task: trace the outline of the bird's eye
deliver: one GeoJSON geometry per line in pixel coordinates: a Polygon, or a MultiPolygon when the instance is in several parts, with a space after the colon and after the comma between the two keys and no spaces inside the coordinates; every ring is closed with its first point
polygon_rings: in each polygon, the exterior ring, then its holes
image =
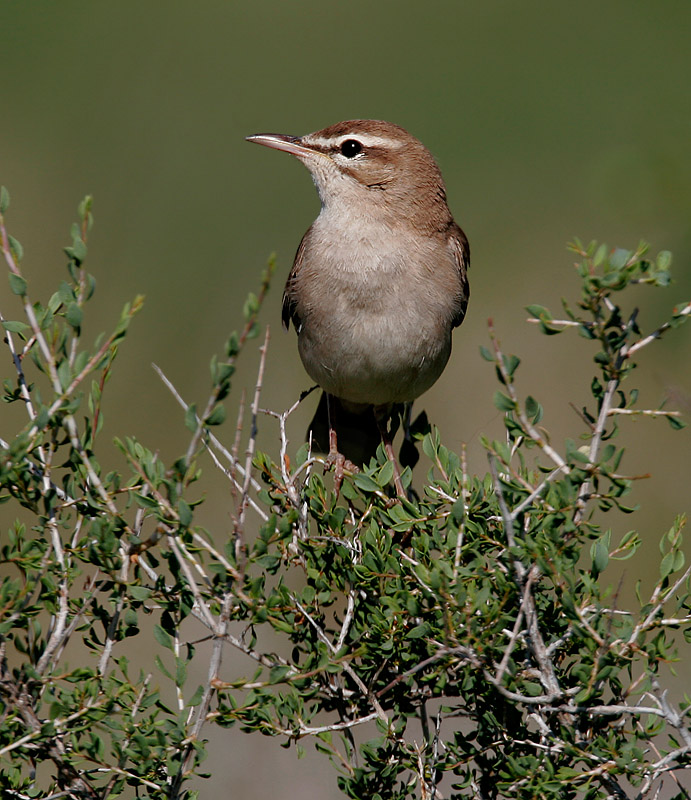
{"type": "Polygon", "coordinates": [[[357,140],[349,139],[342,142],[340,149],[342,155],[347,158],[353,158],[362,152],[362,145],[357,140]]]}

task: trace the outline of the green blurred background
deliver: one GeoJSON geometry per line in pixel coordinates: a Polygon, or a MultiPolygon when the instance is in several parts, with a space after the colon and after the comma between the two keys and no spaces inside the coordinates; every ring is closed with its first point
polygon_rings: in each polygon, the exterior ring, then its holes
{"type": "MultiPolygon", "coordinates": [[[[556,442],[578,433],[582,426],[567,402],[586,403],[592,370],[587,344],[574,336],[544,337],[525,321],[524,305],[538,302],[558,311],[561,296],[576,297],[577,283],[565,242],[574,236],[632,248],[642,236],[657,250],[673,250],[675,283],[671,290],[636,292],[644,330],[657,326],[668,308],[691,297],[691,103],[689,99],[691,6],[687,0],[560,3],[453,1],[252,2],[158,0],[105,3],[4,1],[0,7],[0,180],[13,195],[7,225],[25,247],[24,267],[34,297],[46,297],[64,275],[62,251],[81,196],[93,193],[95,219],[88,265],[99,283],[86,326],[87,338],[113,326],[123,303],[139,292],[147,295],[146,307],[131,329],[105,400],[106,436],[131,434],[173,459],[187,444],[181,414],[149,366],[156,361],[189,401],[208,396],[208,360],[241,321],[241,305],[273,250],[278,256],[277,277],[262,319],[273,326],[263,404],[280,411],[310,384],[299,363],[293,336],[280,331],[280,292],[301,235],[319,210],[316,195],[306,170],[288,156],[248,145],[242,137],[255,132],[305,133],[353,117],[382,118],[404,125],[433,151],[445,176],[451,208],[472,243],[471,306],[446,372],[422,403],[452,449],[468,443],[471,469],[485,472],[479,434],[499,435],[501,424],[490,398],[496,386],[493,371],[477,354],[491,316],[505,348],[523,357],[518,384],[542,401],[556,442]]],[[[201,787],[205,797],[241,797],[339,797],[331,768],[319,759],[300,760],[271,741],[215,730],[208,764],[215,777],[201,787]]],[[[637,526],[652,556],[675,513],[689,508],[691,466],[689,429],[674,434],[663,421],[624,421],[628,473],[653,472],[650,481],[636,483],[633,499],[643,510],[635,519],[614,518],[618,532],[637,526]]],[[[683,329],[643,352],[640,401],[653,407],[669,395],[671,408],[691,411],[691,330],[683,329]]],[[[222,535],[229,523],[220,480],[220,499],[209,500],[206,521],[222,535]]],[[[251,387],[258,362],[252,342],[235,385],[251,387]]],[[[296,448],[312,411],[313,399],[295,415],[291,432],[296,448]]],[[[625,592],[641,577],[645,588],[654,580],[629,564],[623,569],[625,592]]],[[[5,284],[0,297],[5,316],[17,316],[17,307],[5,284]]],[[[261,442],[271,448],[276,433],[267,420],[261,442]]]]}

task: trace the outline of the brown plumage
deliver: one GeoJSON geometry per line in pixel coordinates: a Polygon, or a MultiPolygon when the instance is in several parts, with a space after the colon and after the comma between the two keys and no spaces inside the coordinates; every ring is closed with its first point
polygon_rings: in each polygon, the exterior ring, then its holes
{"type": "MultiPolygon", "coordinates": [[[[322,203],[321,213],[301,240],[283,295],[283,321],[286,328],[292,322],[298,334],[298,349],[307,373],[338,402],[331,405],[349,423],[339,432],[337,418],[328,426],[330,455],[342,469],[344,457],[361,462],[374,452],[381,432],[388,452],[392,452],[387,420],[396,404],[409,404],[436,382],[450,356],[452,330],[463,322],[469,297],[468,273],[469,243],[448,209],[443,179],[434,159],[422,143],[398,125],[376,120],[349,120],[302,137],[262,134],[248,138],[252,141],[292,153],[310,170],[322,203]]],[[[318,412],[312,427],[321,446],[326,447],[318,412]]],[[[403,492],[396,469],[397,491],[403,492]]]]}

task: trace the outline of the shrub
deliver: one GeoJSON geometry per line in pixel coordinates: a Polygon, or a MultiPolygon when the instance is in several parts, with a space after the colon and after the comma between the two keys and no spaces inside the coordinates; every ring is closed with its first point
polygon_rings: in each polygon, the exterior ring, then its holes
{"type": "Polygon", "coordinates": [[[689,638],[689,573],[682,550],[683,516],[662,537],[659,581],[637,608],[623,610],[600,576],[610,560],[634,558],[640,539],[634,531],[617,540],[593,520],[624,506],[632,481],[623,474],[618,422],[623,415],[663,417],[675,428],[683,425],[674,411],[640,408],[630,378],[637,354],[691,315],[691,303],[673,310],[664,324],[649,333],[623,304],[631,284],[668,285],[670,254],[648,260],[644,244],[632,251],[575,243],[582,294],[557,320],[544,306],[528,310],[544,334],[576,333],[597,345],[590,403],[582,409],[583,438],[556,445],[541,425],[542,408],[534,396],[521,397],[514,382],[520,359],[503,351],[493,329],[481,355],[494,366],[500,386],[493,401],[504,414],[505,440],[484,442],[490,466],[487,475],[469,475],[463,457],[448,451],[435,428],[417,426],[428,469],[423,490],[401,502],[391,488],[392,466],[383,454],[345,481],[337,498],[306,444],[294,454],[286,437],[286,422],[295,407],[282,413],[260,411],[263,357],[241,447],[233,426],[224,445],[219,434],[235,364],[247,341],[259,333],[257,319],[272,270],[244,307],[245,328],[230,336],[223,355],[211,359],[211,393],[203,411],[179,398],[191,439],[184,455],[167,465],[144,443],[128,438],[115,442],[129,463],[129,473],[103,472],[97,459],[103,393],[140,298],[127,305],[115,330],[88,348],[82,340],[82,319],[96,284],[85,269],[92,200],[82,202],[67,253],[68,277],[46,303],[32,300],[21,266],[21,245],[5,232],[8,192],[2,190],[0,226],[10,289],[23,308],[23,320],[1,320],[15,372],[4,384],[4,401],[25,406],[27,424],[0,442],[0,501],[19,507],[17,520],[3,538],[0,631],[0,784],[6,797],[191,797],[215,724],[276,737],[285,746],[310,741],[334,763],[342,793],[351,798],[652,798],[691,763],[687,702],[674,706],[665,688],[665,664],[678,659],[679,629],[689,638]],[[223,471],[229,483],[232,530],[206,530],[194,521],[202,496],[202,461],[223,471]],[[257,419],[263,412],[276,418],[279,435],[273,454],[256,450],[257,419]],[[204,683],[192,687],[186,676],[201,641],[211,642],[204,683]],[[221,659],[228,648],[242,653],[250,677],[226,674],[221,659]],[[147,670],[132,670],[130,656],[136,644],[150,654],[147,670]],[[69,664],[76,648],[91,655],[69,664]]]}

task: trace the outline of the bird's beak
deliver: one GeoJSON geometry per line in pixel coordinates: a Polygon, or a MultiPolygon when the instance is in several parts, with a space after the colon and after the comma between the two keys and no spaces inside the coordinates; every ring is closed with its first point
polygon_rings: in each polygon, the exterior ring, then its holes
{"type": "Polygon", "coordinates": [[[285,151],[299,157],[313,156],[316,151],[302,144],[300,137],[277,134],[270,134],[257,134],[246,137],[246,140],[275,149],[285,151]]]}

